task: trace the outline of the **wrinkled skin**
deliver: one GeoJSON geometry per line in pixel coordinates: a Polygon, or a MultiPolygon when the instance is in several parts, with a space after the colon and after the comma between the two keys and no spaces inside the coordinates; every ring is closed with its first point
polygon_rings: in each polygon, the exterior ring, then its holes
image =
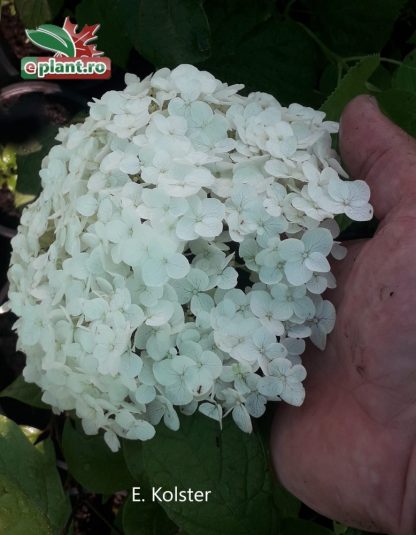
{"type": "Polygon", "coordinates": [[[307,398],[301,408],[280,405],[277,409],[272,432],[272,452],[277,475],[286,488],[316,511],[353,527],[395,535],[416,535],[416,142],[382,115],[372,98],[361,96],[353,100],[345,109],[341,120],[340,147],[344,163],[353,178],[365,179],[371,188],[371,201],[381,222],[373,239],[350,242],[347,259],[332,266],[338,282],[338,289],[327,292],[327,297],[337,306],[337,323],[324,352],[310,348],[305,355],[304,362],[308,375],[305,385],[307,398]]]}

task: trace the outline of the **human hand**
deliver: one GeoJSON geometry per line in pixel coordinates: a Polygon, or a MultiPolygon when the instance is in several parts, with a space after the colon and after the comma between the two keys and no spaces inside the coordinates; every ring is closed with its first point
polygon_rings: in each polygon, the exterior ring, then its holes
{"type": "Polygon", "coordinates": [[[274,464],[279,478],[285,487],[313,509],[350,526],[397,535],[416,535],[416,141],[383,116],[372,98],[361,96],[353,100],[345,109],[341,120],[340,147],[344,161],[353,179],[365,179],[371,188],[371,200],[380,223],[374,238],[349,243],[347,258],[333,268],[339,286],[327,295],[337,308],[337,322],[324,352],[310,348],[303,361],[308,373],[305,385],[306,399],[302,407],[278,406],[272,433],[272,449],[274,464]]]}

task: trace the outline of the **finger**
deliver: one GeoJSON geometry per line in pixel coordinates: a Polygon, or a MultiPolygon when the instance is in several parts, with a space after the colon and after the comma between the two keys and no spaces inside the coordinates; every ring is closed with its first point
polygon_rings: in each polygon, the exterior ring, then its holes
{"type": "Polygon", "coordinates": [[[382,219],[394,207],[411,196],[416,196],[416,141],[381,113],[374,98],[362,95],[355,98],[347,106],[342,115],[340,123],[340,147],[342,158],[352,178],[366,180],[371,190],[371,201],[374,207],[376,217],[382,219]]]}

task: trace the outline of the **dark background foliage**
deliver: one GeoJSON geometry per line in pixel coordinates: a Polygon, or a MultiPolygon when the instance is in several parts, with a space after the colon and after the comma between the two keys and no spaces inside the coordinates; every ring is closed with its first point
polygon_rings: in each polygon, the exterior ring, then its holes
{"type": "MultiPolygon", "coordinates": [[[[16,206],[23,204],[40,191],[38,173],[42,157],[49,151],[58,127],[83,118],[87,101],[109,89],[122,89],[125,71],[145,76],[160,67],[191,63],[230,83],[245,83],[245,91],[271,92],[283,105],[296,102],[324,110],[329,118],[337,121],[345,104],[359,93],[373,93],[384,112],[411,134],[416,135],[416,7],[413,1],[396,0],[3,0],[0,27],[0,249],[0,286],[5,283],[11,238],[20,216],[16,206]],[[113,79],[105,82],[66,81],[61,84],[21,82],[18,73],[20,57],[41,54],[25,40],[24,28],[34,28],[47,21],[61,25],[66,15],[81,25],[100,23],[98,46],[113,62],[113,79]]],[[[11,314],[0,314],[0,408],[4,416],[0,416],[0,533],[96,533],[212,535],[323,535],[331,533],[353,535],[362,533],[315,514],[283,490],[273,476],[268,451],[268,433],[273,406],[257,424],[253,435],[244,435],[228,420],[221,431],[215,423],[203,417],[182,418],[181,431],[174,433],[159,425],[155,439],[145,444],[125,441],[121,452],[112,455],[100,436],[86,437],[71,414],[55,417],[41,401],[41,392],[33,385],[26,385],[20,374],[25,358],[15,351],[11,314]],[[130,492],[132,485],[140,486],[145,497],[151,485],[212,490],[214,498],[206,504],[181,504],[131,503],[130,492]]],[[[375,222],[369,225],[351,225],[344,233],[345,238],[369,236],[374,231],[375,222]]],[[[2,286],[0,306],[6,295],[2,286]]]]}

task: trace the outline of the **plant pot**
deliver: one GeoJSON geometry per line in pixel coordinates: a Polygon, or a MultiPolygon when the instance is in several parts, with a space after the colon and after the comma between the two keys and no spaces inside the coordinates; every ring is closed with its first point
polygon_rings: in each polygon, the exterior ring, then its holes
{"type": "MultiPolygon", "coordinates": [[[[86,101],[84,97],[64,89],[59,84],[43,81],[23,81],[7,86],[0,90],[0,145],[12,144],[25,147],[33,143],[39,138],[47,127],[52,125],[59,126],[66,124],[78,112],[86,109],[86,101]]],[[[9,239],[14,233],[19,221],[19,212],[13,207],[13,194],[3,187],[0,191],[0,236],[5,239],[9,239]]]]}

